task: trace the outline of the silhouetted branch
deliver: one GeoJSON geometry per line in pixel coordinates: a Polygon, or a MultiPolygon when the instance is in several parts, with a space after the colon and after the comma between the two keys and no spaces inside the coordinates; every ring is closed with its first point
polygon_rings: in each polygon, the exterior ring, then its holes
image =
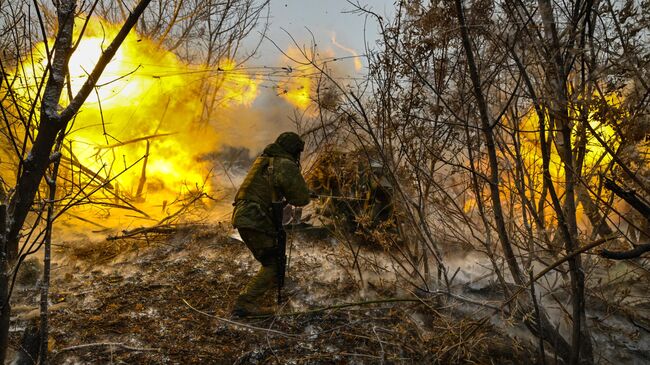
{"type": "Polygon", "coordinates": [[[606,177],[604,186],[618,196],[624,200],[643,215],[646,220],[650,220],[650,206],[640,198],[637,195],[635,191],[631,190],[626,190],[614,181],[606,177]]]}
{"type": "Polygon", "coordinates": [[[650,243],[642,244],[637,246],[633,249],[626,251],[612,251],[604,249],[599,252],[600,256],[608,259],[617,260],[623,260],[636,258],[640,257],[644,253],[650,251],[650,243]]]}

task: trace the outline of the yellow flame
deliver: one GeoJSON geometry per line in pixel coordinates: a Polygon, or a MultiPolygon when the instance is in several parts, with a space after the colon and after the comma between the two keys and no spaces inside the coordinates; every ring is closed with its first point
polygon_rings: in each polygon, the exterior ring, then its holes
{"type": "MultiPolygon", "coordinates": [[[[532,189],[527,192],[528,198],[539,199],[539,196],[533,196],[533,191],[540,193],[543,185],[542,168],[542,154],[539,127],[539,117],[532,107],[525,116],[519,120],[519,127],[521,131],[521,152],[524,166],[528,172],[529,182],[532,189]]],[[[605,148],[587,128],[584,133],[585,143],[585,153],[582,168],[581,180],[590,185],[597,183],[599,176],[598,172],[606,169],[612,158],[607,152],[605,148]]],[[[587,121],[601,139],[607,143],[613,150],[617,149],[620,141],[611,125],[611,117],[604,118],[598,115],[598,107],[596,102],[588,112],[587,121]],[[610,119],[610,123],[606,123],[606,119],[610,119]]],[[[549,172],[559,194],[563,193],[563,185],[565,180],[564,165],[555,142],[550,144],[550,155],[549,172]]],[[[604,96],[603,107],[610,109],[618,109],[621,103],[619,96],[613,94],[604,96]]],[[[576,122],[573,127],[571,139],[573,147],[580,142],[580,123],[576,122]]],[[[507,186],[515,186],[512,175],[502,179],[507,182],[507,186]]],[[[581,117],[577,111],[573,111],[571,117],[578,121],[581,117]]],[[[549,135],[549,120],[545,118],[546,137],[549,135]]],[[[582,217],[583,213],[581,207],[578,211],[578,218],[582,217]]],[[[602,97],[599,95],[595,95],[594,100],[602,97]]]]}
{"type": "MultiPolygon", "coordinates": [[[[318,74],[318,70],[312,65],[300,65],[295,67],[289,66],[286,67],[287,77],[285,80],[278,83],[278,89],[279,95],[296,108],[302,111],[307,112],[310,107],[314,105],[316,86],[314,76],[318,74]]],[[[292,60],[304,60],[305,56],[299,48],[295,47],[290,47],[284,52],[288,57],[285,58],[284,63],[293,64],[292,60]]]]}
{"type": "MultiPolygon", "coordinates": [[[[539,139],[539,117],[533,108],[521,119],[521,123],[519,127],[523,132],[521,134],[525,141],[522,145],[523,150],[522,154],[527,160],[530,165],[541,164],[541,147],[539,139]]],[[[586,151],[584,161],[584,168],[595,168],[607,166],[611,160],[611,156],[607,152],[605,148],[589,130],[586,130],[586,151]]],[[[603,141],[615,150],[619,142],[615,132],[611,125],[602,120],[597,117],[597,111],[593,107],[589,112],[587,120],[589,124],[603,141]]],[[[551,144],[550,168],[552,177],[557,178],[564,176],[561,159],[555,144],[551,144]]],[[[604,102],[611,108],[618,108],[621,102],[620,98],[616,95],[612,94],[604,97],[604,102]]],[[[577,143],[579,138],[578,131],[579,123],[575,123],[573,128],[571,140],[573,146],[577,143]]],[[[577,112],[570,117],[578,119],[581,116],[577,112]]],[[[548,137],[549,124],[548,121],[545,122],[548,137]]]]}
{"type": "Polygon", "coordinates": [[[224,59],[218,69],[226,73],[227,86],[223,88],[224,99],[231,103],[248,106],[250,106],[257,96],[259,92],[258,86],[260,82],[259,78],[252,79],[245,71],[238,70],[236,69],[237,65],[235,61],[230,59],[224,59]]]}
{"type": "MultiPolygon", "coordinates": [[[[203,185],[212,166],[199,157],[215,150],[219,142],[218,134],[214,127],[218,120],[205,120],[205,109],[214,103],[206,98],[206,90],[217,90],[213,95],[219,107],[225,108],[236,105],[249,106],[258,95],[259,78],[237,69],[235,60],[223,59],[217,69],[185,63],[172,52],[163,49],[155,42],[131,32],[104,71],[95,88],[74,120],[68,140],[80,164],[106,179],[111,178],[139,160],[135,166],[119,176],[114,183],[123,192],[135,195],[142,177],[142,166],[146,159],[146,183],[142,198],[159,201],[171,199],[183,189],[203,185]]],[[[69,62],[70,86],[73,96],[80,89],[97,62],[102,52],[118,32],[119,26],[94,17],[69,62]]],[[[40,62],[32,72],[30,59],[22,67],[31,70],[22,75],[27,87],[22,90],[24,98],[35,94],[36,88],[46,66],[45,47],[43,43],[35,46],[34,54],[42,56],[40,62]]],[[[63,108],[69,101],[65,94],[61,102],[63,108]]]]}

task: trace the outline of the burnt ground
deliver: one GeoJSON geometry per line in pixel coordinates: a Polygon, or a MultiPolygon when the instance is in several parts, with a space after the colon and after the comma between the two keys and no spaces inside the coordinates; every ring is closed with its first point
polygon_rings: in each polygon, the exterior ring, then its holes
{"type": "MultiPolygon", "coordinates": [[[[275,317],[263,319],[231,319],[229,313],[235,297],[258,267],[243,244],[229,237],[221,226],[193,226],[164,237],[96,242],[63,242],[56,250],[50,294],[50,355],[53,364],[329,364],[456,363],[499,364],[533,362],[534,350],[487,324],[477,326],[477,321],[466,317],[443,300],[393,301],[384,299],[405,297],[388,273],[377,270],[368,273],[366,285],[361,290],[353,270],[349,271],[345,248],[328,239],[318,240],[294,239],[294,250],[286,290],[290,298],[275,317]],[[322,310],[317,308],[359,302],[366,303],[322,310]]],[[[18,347],[21,330],[30,318],[37,316],[38,296],[35,289],[20,286],[14,294],[13,345],[18,347]]],[[[272,304],[275,295],[269,295],[268,304],[272,304]]]]}

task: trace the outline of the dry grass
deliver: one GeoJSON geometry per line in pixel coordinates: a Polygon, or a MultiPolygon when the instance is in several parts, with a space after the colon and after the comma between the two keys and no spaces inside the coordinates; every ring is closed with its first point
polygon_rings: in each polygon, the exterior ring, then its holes
{"type": "MultiPolygon", "coordinates": [[[[532,357],[531,351],[489,326],[476,328],[476,323],[436,301],[379,303],[244,321],[245,326],[226,322],[215,317],[227,319],[234,299],[256,269],[256,265],[242,244],[227,237],[224,227],[205,226],[179,230],[176,234],[155,240],[130,240],[105,242],[71,248],[58,253],[60,260],[52,285],[51,301],[63,304],[51,313],[53,363],[127,363],[150,364],[166,363],[199,364],[212,363],[237,364],[306,363],[312,364],[377,363],[519,363],[532,357]]],[[[287,291],[290,295],[289,304],[280,309],[284,313],[348,301],[356,295],[357,287],[352,279],[321,280],[323,266],[298,256],[290,270],[287,291]]],[[[336,259],[339,249],[323,242],[314,242],[311,249],[336,259]]],[[[24,305],[35,304],[35,298],[18,298],[24,305]]],[[[390,295],[393,289],[385,288],[382,295],[390,295]]],[[[336,265],[345,265],[342,259],[336,265]]]]}

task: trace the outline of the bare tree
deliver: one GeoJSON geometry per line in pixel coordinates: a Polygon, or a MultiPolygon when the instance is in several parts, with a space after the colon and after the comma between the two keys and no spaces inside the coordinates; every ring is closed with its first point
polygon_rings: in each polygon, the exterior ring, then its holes
{"type": "MultiPolygon", "coordinates": [[[[599,285],[586,279],[589,274],[606,270],[606,263],[592,259],[585,261],[582,252],[606,244],[634,246],[625,258],[645,253],[648,231],[645,210],[648,193],[648,154],[638,130],[648,124],[648,93],[645,84],[648,49],[643,11],[648,3],[587,1],[556,3],[545,1],[479,1],[446,3],[442,2],[399,1],[395,17],[389,21],[365,7],[358,11],[377,20],[382,34],[379,51],[367,50],[370,60],[370,81],[350,87],[332,81],[341,97],[328,122],[314,121],[315,137],[373,150],[373,158],[380,157],[391,174],[406,224],[419,233],[405,239],[433,255],[442,272],[450,272],[444,261],[449,244],[459,242],[485,255],[504,294],[503,307],[540,338],[541,357],[549,349],[569,363],[593,363],[601,355],[593,348],[585,298],[595,297],[599,285]],[[554,293],[566,289],[539,283],[540,278],[552,271],[560,272],[567,285],[568,304],[556,299],[554,293]],[[624,183],[628,199],[641,210],[627,210],[623,196],[608,191],[605,175],[624,183]],[[562,309],[570,331],[558,330],[559,319],[550,316],[549,303],[562,309]],[[523,290],[535,284],[535,291],[523,290]]],[[[413,276],[424,279],[419,289],[432,287],[411,255],[395,256],[399,268],[416,267],[413,276]]]]}
{"type": "MultiPolygon", "coordinates": [[[[31,208],[46,170],[51,163],[57,163],[60,158],[60,151],[55,149],[57,139],[59,149],[66,132],[67,125],[77,112],[93,89],[100,75],[130,31],[135,25],[150,1],[142,0],[129,14],[117,35],[103,53],[82,87],[66,107],[60,108],[60,101],[68,72],[68,60],[74,51],[73,30],[76,11],[76,0],[56,2],[57,23],[58,27],[51,52],[48,48],[48,73],[41,99],[36,135],[25,158],[20,161],[19,172],[14,190],[8,202],[7,213],[2,225],[6,223],[7,231],[2,237],[1,251],[3,255],[0,267],[2,274],[0,300],[2,304],[2,328],[0,328],[0,361],[4,362],[7,346],[10,310],[9,297],[9,286],[10,278],[8,268],[16,263],[21,232],[31,208]]],[[[52,193],[55,193],[56,170],[49,178],[52,193]]],[[[11,85],[6,74],[4,80],[9,94],[11,94],[11,85]]],[[[41,19],[40,9],[36,7],[33,13],[41,19]]],[[[47,35],[42,25],[42,36],[47,41],[47,35]]],[[[5,117],[9,132],[11,130],[10,121],[5,117]]],[[[34,99],[32,109],[36,109],[37,100],[34,99]]],[[[26,135],[30,132],[27,126],[25,131],[26,135]]],[[[40,363],[47,362],[44,357],[40,363]]],[[[51,228],[51,220],[47,223],[51,228]]],[[[27,120],[20,121],[29,124],[27,120]]]]}
{"type": "MultiPolygon", "coordinates": [[[[235,57],[241,40],[255,27],[268,2],[238,1],[219,2],[157,1],[147,10],[150,0],[139,1],[132,9],[123,2],[84,1],[79,7],[75,0],[55,2],[53,7],[36,2],[1,2],[3,56],[0,64],[2,80],[2,139],[8,142],[2,145],[5,163],[17,166],[15,186],[9,187],[6,180],[13,177],[3,175],[0,205],[2,228],[0,234],[3,257],[1,270],[3,275],[0,287],[2,295],[2,325],[0,331],[1,360],[6,356],[10,309],[9,300],[15,274],[22,260],[45,244],[46,262],[41,302],[43,307],[41,330],[41,363],[47,362],[47,309],[49,274],[49,250],[53,220],[57,215],[53,209],[57,200],[56,183],[60,158],[74,163],[75,158],[64,142],[70,123],[96,85],[98,79],[131,29],[138,27],[140,32],[181,53],[189,60],[205,63],[205,67],[215,67],[225,57],[235,57]],[[98,14],[123,25],[117,35],[103,51],[99,60],[76,95],[72,95],[69,80],[68,61],[78,46],[87,24],[93,15],[98,14]],[[26,64],[35,60],[34,45],[41,40],[45,42],[47,67],[35,90],[36,95],[16,93],[19,74],[27,75],[26,64]],[[45,204],[33,206],[36,196],[41,194],[41,181],[45,175],[50,192],[41,198],[45,204]],[[75,19],[82,12],[87,16],[77,38],[73,37],[75,19]],[[61,96],[66,91],[70,103],[62,105],[61,96]],[[44,223],[45,228],[32,237],[38,226],[44,223]],[[22,231],[28,220],[31,228],[27,233],[22,231]],[[20,67],[13,76],[10,72],[16,66],[20,67]],[[63,150],[72,156],[62,157],[63,150]],[[21,240],[25,242],[23,248],[19,250],[21,240]],[[29,218],[31,212],[35,212],[34,219],[29,218]],[[166,12],[171,9],[173,13],[171,17],[166,12]]],[[[102,181],[98,174],[79,165],[80,172],[84,170],[89,182],[78,185],[82,197],[88,197],[91,192],[83,191],[101,181],[94,191],[111,185],[110,179],[102,181]]],[[[64,210],[78,202],[79,192],[66,204],[56,203],[64,210]]],[[[125,205],[137,210],[132,204],[117,196],[125,205]]]]}

